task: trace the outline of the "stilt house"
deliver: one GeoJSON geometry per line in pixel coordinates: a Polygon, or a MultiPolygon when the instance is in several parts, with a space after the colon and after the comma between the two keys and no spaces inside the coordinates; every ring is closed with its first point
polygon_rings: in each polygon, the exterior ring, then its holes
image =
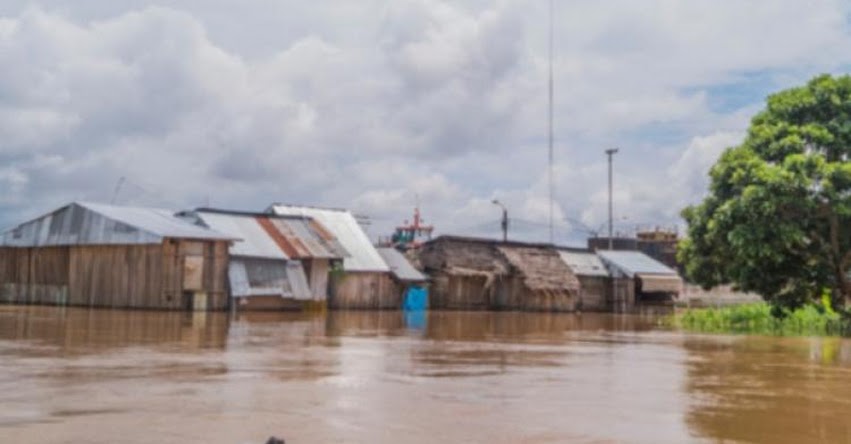
{"type": "Polygon", "coordinates": [[[0,301],[12,303],[179,310],[219,310],[227,307],[226,286],[228,243],[234,239],[230,236],[190,224],[176,217],[168,210],[116,206],[91,203],[75,202],[0,234],[0,301]]]}

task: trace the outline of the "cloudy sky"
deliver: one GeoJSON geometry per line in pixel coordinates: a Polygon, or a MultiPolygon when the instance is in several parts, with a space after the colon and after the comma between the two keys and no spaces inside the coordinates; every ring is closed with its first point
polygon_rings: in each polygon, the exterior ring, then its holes
{"type": "MultiPolygon", "coordinates": [[[[349,208],[372,218],[371,233],[375,237],[409,216],[418,195],[425,217],[443,232],[498,235],[500,210],[490,203],[496,197],[508,205],[517,237],[547,239],[547,0],[327,0],[319,2],[288,0],[243,0],[236,2],[177,0],[148,4],[130,0],[2,1],[0,11],[0,226],[6,227],[75,199],[182,208],[204,205],[260,210],[273,201],[349,208]]],[[[555,0],[555,131],[557,241],[575,241],[585,229],[599,227],[607,218],[605,149],[617,145],[615,207],[623,228],[637,224],[675,225],[681,207],[699,200],[706,187],[706,172],[723,148],[736,143],[769,92],[799,84],[820,72],[843,73],[851,64],[849,1],[555,0]]]]}

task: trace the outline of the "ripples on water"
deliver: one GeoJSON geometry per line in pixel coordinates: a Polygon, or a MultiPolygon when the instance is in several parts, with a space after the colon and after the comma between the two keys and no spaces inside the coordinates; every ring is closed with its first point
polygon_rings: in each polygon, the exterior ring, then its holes
{"type": "Polygon", "coordinates": [[[290,442],[432,443],[437,442],[543,443],[548,442],[851,442],[846,420],[851,410],[851,343],[847,339],[690,335],[663,329],[655,316],[620,315],[445,312],[418,313],[382,312],[281,313],[201,314],[0,306],[0,442],[261,443],[270,435],[284,436],[290,442]]]}

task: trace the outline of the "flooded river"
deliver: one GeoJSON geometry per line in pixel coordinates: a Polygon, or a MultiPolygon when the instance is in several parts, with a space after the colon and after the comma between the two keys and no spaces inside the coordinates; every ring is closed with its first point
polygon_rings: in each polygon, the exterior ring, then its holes
{"type": "Polygon", "coordinates": [[[0,306],[0,443],[263,443],[271,434],[283,437],[289,443],[538,443],[851,442],[851,340],[832,338],[787,338],[695,335],[665,330],[651,317],[624,315],[432,312],[413,316],[395,312],[334,312],[326,314],[246,314],[231,319],[225,314],[193,314],[0,306]]]}

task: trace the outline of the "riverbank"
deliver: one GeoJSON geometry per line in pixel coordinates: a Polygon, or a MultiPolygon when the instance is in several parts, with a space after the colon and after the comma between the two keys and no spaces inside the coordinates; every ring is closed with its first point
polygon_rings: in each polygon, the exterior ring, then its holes
{"type": "Polygon", "coordinates": [[[688,309],[673,315],[673,324],[681,329],[694,332],[717,333],[739,333],[796,336],[839,336],[849,331],[848,322],[827,304],[809,304],[794,310],[784,310],[781,317],[774,316],[770,305],[764,302],[758,302],[731,306],[688,309]]]}

